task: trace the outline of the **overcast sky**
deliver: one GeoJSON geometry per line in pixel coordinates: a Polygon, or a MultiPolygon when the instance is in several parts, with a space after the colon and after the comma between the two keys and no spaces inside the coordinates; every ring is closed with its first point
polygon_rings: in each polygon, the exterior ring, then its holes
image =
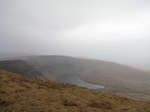
{"type": "Polygon", "coordinates": [[[0,52],[15,53],[47,54],[54,55],[65,55],[86,57],[99,59],[113,61],[121,63],[133,65],[137,66],[150,67],[150,0],[0,0],[0,52]]]}

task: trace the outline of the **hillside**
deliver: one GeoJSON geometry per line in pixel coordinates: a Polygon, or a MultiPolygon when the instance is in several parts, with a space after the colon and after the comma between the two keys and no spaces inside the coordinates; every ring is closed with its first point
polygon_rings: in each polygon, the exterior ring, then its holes
{"type": "Polygon", "coordinates": [[[126,112],[124,111],[131,112],[149,112],[150,108],[150,103],[147,103],[143,101],[139,101],[124,97],[116,96],[118,95],[113,95],[98,91],[99,90],[92,90],[67,84],[63,84],[50,81],[43,80],[37,79],[32,79],[16,74],[0,70],[0,108],[1,112],[126,112]]]}
{"type": "Polygon", "coordinates": [[[100,85],[105,86],[104,92],[105,91],[111,93],[119,94],[131,97],[150,101],[150,74],[147,73],[139,69],[111,62],[104,61],[98,60],[84,59],[71,57],[63,56],[38,56],[34,57],[28,58],[28,61],[40,69],[45,75],[46,78],[50,80],[58,80],[60,75],[63,74],[78,74],[84,80],[88,82],[100,85]]]}
{"type": "Polygon", "coordinates": [[[0,69],[16,73],[20,74],[27,77],[34,78],[38,78],[45,79],[45,78],[42,73],[42,72],[37,69],[36,67],[29,63],[22,60],[7,60],[3,61],[0,61],[0,69]]]}
{"type": "MultiPolygon", "coordinates": [[[[104,86],[105,88],[99,90],[101,90],[110,93],[117,94],[134,98],[139,99],[150,101],[150,76],[149,72],[144,72],[143,70],[120,64],[106,61],[89,59],[78,58],[66,56],[61,56],[53,55],[51,56],[32,56],[16,58],[10,59],[9,63],[5,64],[7,69],[4,69],[9,71],[14,72],[27,76],[29,76],[24,74],[24,69],[27,68],[34,68],[35,73],[31,72],[33,77],[34,75],[38,78],[43,78],[48,80],[59,81],[60,77],[65,74],[68,75],[76,75],[80,76],[81,79],[87,82],[98,85],[104,86]],[[21,66],[17,63],[16,63],[14,59],[22,60],[25,65],[21,66]],[[41,72],[42,74],[43,75],[39,75],[35,72],[41,72]],[[23,72],[17,72],[19,71],[17,70],[21,71],[23,72]]],[[[3,69],[3,65],[4,64],[0,62],[0,69],[3,69]]],[[[32,69],[28,69],[25,71],[32,71],[32,69]]]]}

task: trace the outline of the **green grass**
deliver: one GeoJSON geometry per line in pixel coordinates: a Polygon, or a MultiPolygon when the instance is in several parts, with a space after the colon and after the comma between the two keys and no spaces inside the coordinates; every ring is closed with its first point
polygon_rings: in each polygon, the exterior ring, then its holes
{"type": "Polygon", "coordinates": [[[110,94],[96,90],[89,89],[72,85],[68,84],[64,84],[50,81],[37,79],[32,79],[24,77],[20,75],[4,71],[0,71],[0,108],[1,112],[150,112],[150,103],[149,103],[128,98],[110,94]]]}

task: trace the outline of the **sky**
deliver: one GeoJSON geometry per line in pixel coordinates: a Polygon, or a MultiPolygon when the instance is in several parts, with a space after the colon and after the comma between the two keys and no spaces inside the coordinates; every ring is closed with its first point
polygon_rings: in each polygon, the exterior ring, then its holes
{"type": "Polygon", "coordinates": [[[0,53],[24,53],[44,55],[65,55],[91,58],[110,61],[131,65],[135,66],[144,67],[150,68],[150,4],[150,0],[0,0],[0,53]]]}

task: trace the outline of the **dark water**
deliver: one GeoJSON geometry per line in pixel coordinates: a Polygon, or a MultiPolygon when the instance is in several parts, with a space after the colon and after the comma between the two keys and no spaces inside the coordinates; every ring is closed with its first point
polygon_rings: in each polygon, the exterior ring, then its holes
{"type": "Polygon", "coordinates": [[[75,75],[69,74],[70,75],[66,74],[63,74],[62,76],[61,74],[58,81],[63,83],[67,83],[80,86],[85,87],[92,89],[97,89],[104,88],[104,86],[97,85],[90,83],[86,82],[79,77],[79,75],[75,75]]]}

